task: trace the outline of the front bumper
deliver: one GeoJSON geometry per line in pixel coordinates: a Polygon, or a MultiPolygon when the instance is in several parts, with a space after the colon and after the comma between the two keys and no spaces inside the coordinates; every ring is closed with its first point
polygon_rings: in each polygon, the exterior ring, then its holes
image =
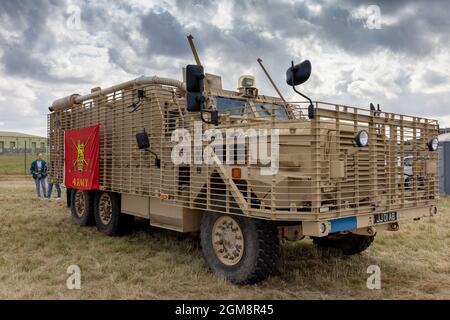
{"type": "Polygon", "coordinates": [[[369,214],[358,215],[332,219],[328,220],[310,221],[302,221],[301,232],[304,236],[323,237],[333,233],[342,232],[351,232],[361,234],[373,235],[379,231],[394,231],[398,230],[399,222],[409,220],[417,219],[423,217],[428,217],[436,215],[438,211],[436,205],[423,207],[402,209],[394,210],[397,214],[397,220],[383,223],[375,223],[374,219],[374,215],[382,212],[376,212],[369,214]]]}

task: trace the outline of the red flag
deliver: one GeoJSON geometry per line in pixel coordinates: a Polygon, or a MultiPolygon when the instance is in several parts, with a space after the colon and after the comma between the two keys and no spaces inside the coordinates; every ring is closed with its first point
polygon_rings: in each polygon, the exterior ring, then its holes
{"type": "Polygon", "coordinates": [[[76,130],[65,130],[65,145],[65,186],[76,189],[83,190],[94,190],[99,188],[99,124],[93,126],[76,130]]]}

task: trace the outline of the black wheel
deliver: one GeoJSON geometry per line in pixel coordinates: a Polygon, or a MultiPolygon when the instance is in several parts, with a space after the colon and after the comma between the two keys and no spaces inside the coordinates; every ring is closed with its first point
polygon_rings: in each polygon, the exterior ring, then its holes
{"type": "Polygon", "coordinates": [[[98,191],[100,192],[96,192],[94,204],[94,211],[95,223],[99,231],[110,236],[120,236],[126,234],[131,230],[134,219],[133,216],[121,213],[120,195],[116,193],[98,191]]]}
{"type": "Polygon", "coordinates": [[[324,248],[334,248],[342,251],[343,254],[348,255],[352,255],[360,253],[364,251],[371,245],[374,240],[375,236],[358,235],[356,234],[349,233],[345,234],[331,235],[324,237],[319,237],[313,238],[313,243],[319,247],[324,248]]]}
{"type": "Polygon", "coordinates": [[[234,284],[252,284],[263,280],[272,274],[275,268],[279,255],[279,243],[276,226],[271,222],[239,216],[226,215],[217,213],[205,213],[202,218],[200,235],[203,254],[206,261],[211,269],[215,272],[223,276],[234,284]]]}
{"type": "Polygon", "coordinates": [[[70,193],[70,199],[71,207],[70,205],[72,219],[75,224],[82,226],[86,226],[93,225],[94,221],[93,206],[93,194],[91,191],[87,191],[72,189],[70,193]]]}

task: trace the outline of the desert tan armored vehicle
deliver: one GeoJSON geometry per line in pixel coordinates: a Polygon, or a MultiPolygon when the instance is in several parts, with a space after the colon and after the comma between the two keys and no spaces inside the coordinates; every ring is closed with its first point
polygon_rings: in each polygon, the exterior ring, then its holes
{"type": "MultiPolygon", "coordinates": [[[[360,253],[369,247],[379,231],[397,231],[402,221],[435,215],[438,193],[437,168],[437,141],[438,123],[434,120],[385,112],[373,107],[368,109],[315,101],[301,102],[286,102],[283,97],[261,96],[251,75],[240,77],[237,91],[223,90],[220,76],[205,74],[194,49],[197,65],[187,65],[182,81],[157,77],[143,77],[104,89],[96,88],[88,95],[72,95],[55,101],[50,108],[48,131],[50,146],[49,176],[55,182],[64,183],[64,131],[100,125],[99,159],[99,189],[95,190],[68,189],[68,202],[74,223],[84,226],[95,224],[99,231],[111,236],[122,235],[128,231],[134,217],[146,218],[152,226],[183,232],[199,232],[205,260],[211,269],[237,284],[255,283],[269,276],[276,266],[280,239],[299,240],[309,236],[318,247],[333,247],[347,255],[360,253]],[[406,157],[410,168],[407,184],[404,177],[406,157]]],[[[296,86],[307,80],[311,72],[311,64],[306,61],[287,70],[287,83],[297,91],[296,86]]]]}

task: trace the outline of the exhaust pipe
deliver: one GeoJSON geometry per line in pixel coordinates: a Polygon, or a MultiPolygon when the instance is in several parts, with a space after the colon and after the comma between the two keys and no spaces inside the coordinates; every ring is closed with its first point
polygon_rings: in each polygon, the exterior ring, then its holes
{"type": "Polygon", "coordinates": [[[145,76],[141,76],[141,77],[107,88],[96,91],[86,95],[73,94],[63,98],[54,101],[49,109],[51,112],[64,110],[69,109],[76,104],[80,104],[85,101],[92,99],[112,93],[116,91],[122,90],[135,85],[149,85],[154,84],[170,86],[177,88],[184,93],[186,91],[184,83],[180,81],[172,79],[159,77],[155,76],[149,77],[145,76]]]}

